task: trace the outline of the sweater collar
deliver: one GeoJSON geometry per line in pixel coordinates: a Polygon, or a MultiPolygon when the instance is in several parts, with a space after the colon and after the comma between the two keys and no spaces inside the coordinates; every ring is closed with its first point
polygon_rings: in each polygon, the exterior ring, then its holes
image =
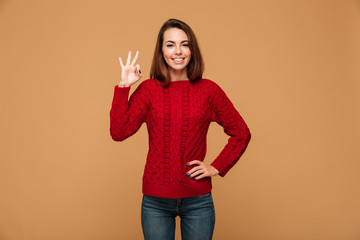
{"type": "Polygon", "coordinates": [[[172,86],[185,86],[191,84],[190,81],[191,80],[178,80],[176,81],[170,81],[169,83],[169,87],[172,86]]]}

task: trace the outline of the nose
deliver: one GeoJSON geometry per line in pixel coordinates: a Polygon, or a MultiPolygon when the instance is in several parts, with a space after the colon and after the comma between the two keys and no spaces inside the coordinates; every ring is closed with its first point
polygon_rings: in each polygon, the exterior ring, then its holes
{"type": "Polygon", "coordinates": [[[177,46],[175,50],[175,54],[181,54],[181,46],[177,46]]]}

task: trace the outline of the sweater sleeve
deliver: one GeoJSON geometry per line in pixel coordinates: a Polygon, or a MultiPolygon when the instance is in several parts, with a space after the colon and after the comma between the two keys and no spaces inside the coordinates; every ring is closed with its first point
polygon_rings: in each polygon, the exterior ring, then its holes
{"type": "Polygon", "coordinates": [[[233,105],[233,104],[222,89],[218,85],[215,92],[217,92],[213,100],[212,115],[212,121],[216,122],[223,127],[226,134],[230,136],[227,143],[221,152],[216,158],[210,165],[216,168],[219,172],[220,176],[224,177],[227,173],[237,162],[246,149],[251,137],[248,127],[243,119],[233,105]]]}
{"type": "Polygon", "coordinates": [[[132,94],[129,100],[128,99],[130,87],[119,87],[117,84],[114,88],[114,92],[112,104],[110,112],[110,132],[111,136],[114,141],[122,141],[136,133],[142,124],[142,123],[146,121],[147,113],[147,90],[142,82],[132,94]]]}

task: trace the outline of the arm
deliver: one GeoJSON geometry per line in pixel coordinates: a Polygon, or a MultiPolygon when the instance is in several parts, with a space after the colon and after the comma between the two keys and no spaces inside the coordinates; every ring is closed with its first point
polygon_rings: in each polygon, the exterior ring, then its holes
{"type": "Polygon", "coordinates": [[[224,177],[226,174],[237,162],[246,149],[251,137],[250,132],[245,122],[233,105],[232,103],[223,90],[217,85],[217,92],[213,100],[212,122],[213,120],[223,127],[226,134],[230,136],[227,143],[221,152],[217,157],[210,165],[216,168],[219,172],[220,176],[224,177]]]}
{"type": "Polygon", "coordinates": [[[147,113],[147,91],[143,81],[132,94],[129,100],[128,99],[130,87],[119,87],[117,84],[114,88],[114,95],[110,112],[110,132],[111,136],[114,141],[122,141],[136,133],[144,121],[146,121],[147,113]]]}

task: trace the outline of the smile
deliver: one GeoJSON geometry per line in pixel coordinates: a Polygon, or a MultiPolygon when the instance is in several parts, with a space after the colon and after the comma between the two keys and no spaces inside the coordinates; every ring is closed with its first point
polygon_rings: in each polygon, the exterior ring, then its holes
{"type": "Polygon", "coordinates": [[[175,61],[175,63],[182,63],[183,62],[185,58],[172,58],[173,61],[175,61]]]}

